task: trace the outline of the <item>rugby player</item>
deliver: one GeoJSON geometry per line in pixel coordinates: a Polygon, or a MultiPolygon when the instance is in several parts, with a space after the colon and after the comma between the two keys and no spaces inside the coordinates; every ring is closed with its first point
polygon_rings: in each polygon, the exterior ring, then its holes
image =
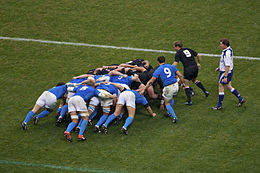
{"type": "Polygon", "coordinates": [[[182,42],[178,41],[177,41],[173,43],[173,46],[176,52],[175,56],[175,60],[173,64],[175,66],[177,66],[179,62],[180,61],[181,61],[184,67],[184,75],[185,87],[185,91],[187,98],[187,102],[185,102],[185,105],[192,105],[191,97],[191,93],[192,93],[189,86],[191,81],[197,85],[204,93],[207,98],[209,96],[209,92],[205,89],[202,83],[198,80],[197,81],[198,72],[201,66],[200,64],[202,59],[200,54],[191,49],[187,48],[183,48],[182,42]],[[196,63],[195,58],[193,58],[197,56],[198,58],[198,63],[196,63]]]}

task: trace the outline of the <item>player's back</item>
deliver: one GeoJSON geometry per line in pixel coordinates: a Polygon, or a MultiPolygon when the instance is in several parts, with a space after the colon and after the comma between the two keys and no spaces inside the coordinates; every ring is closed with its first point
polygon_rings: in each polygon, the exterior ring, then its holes
{"type": "Polygon", "coordinates": [[[74,89],[75,94],[74,96],[78,95],[79,96],[80,96],[86,101],[92,97],[95,96],[96,93],[96,89],[90,86],[86,85],[79,85],[80,86],[76,86],[74,89]]]}
{"type": "Polygon", "coordinates": [[[132,77],[129,76],[125,77],[122,75],[118,75],[120,76],[110,76],[110,82],[118,83],[125,84],[129,86],[130,86],[133,81],[132,82],[132,77]]]}
{"type": "Polygon", "coordinates": [[[176,76],[175,74],[177,70],[178,72],[178,70],[174,65],[166,64],[162,64],[164,65],[160,65],[153,74],[153,76],[157,78],[160,77],[162,81],[164,86],[166,86],[174,83],[177,82],[176,76]]]}
{"type": "Polygon", "coordinates": [[[52,93],[56,96],[57,100],[61,98],[67,91],[67,86],[65,85],[59,85],[61,86],[57,86],[50,89],[48,91],[52,93]]]}
{"type": "Polygon", "coordinates": [[[195,60],[195,56],[196,57],[198,53],[193,50],[189,48],[183,48],[178,51],[177,52],[175,56],[175,61],[179,62],[180,60],[183,64],[184,68],[191,66],[197,66],[197,64],[195,60]]]}

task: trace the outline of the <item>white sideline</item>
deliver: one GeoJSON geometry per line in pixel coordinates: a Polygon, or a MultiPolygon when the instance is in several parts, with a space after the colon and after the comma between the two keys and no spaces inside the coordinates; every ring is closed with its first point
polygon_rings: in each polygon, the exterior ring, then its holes
{"type": "MultiPolygon", "coordinates": [[[[8,40],[19,41],[36,42],[52,44],[70,45],[78,46],[95,47],[102,48],[119,49],[127,50],[140,51],[148,52],[165,53],[174,54],[177,52],[173,51],[159,50],[147,49],[139,48],[123,47],[111,46],[105,45],[101,45],[82,43],[66,42],[56,41],[44,40],[34,39],[22,38],[8,37],[4,37],[0,36],[0,40],[8,40]]],[[[237,56],[233,56],[234,58],[239,59],[256,60],[260,60],[260,58],[259,57],[255,57],[237,56]]],[[[199,53],[203,56],[214,57],[220,57],[220,55],[215,54],[199,53]]]]}

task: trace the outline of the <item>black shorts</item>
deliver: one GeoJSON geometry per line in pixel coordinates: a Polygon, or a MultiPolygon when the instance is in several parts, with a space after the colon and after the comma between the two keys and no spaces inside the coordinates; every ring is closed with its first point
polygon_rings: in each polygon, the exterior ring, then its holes
{"type": "Polygon", "coordinates": [[[197,78],[198,74],[198,70],[197,66],[188,66],[190,67],[186,67],[184,70],[184,79],[191,80],[197,78]]]}

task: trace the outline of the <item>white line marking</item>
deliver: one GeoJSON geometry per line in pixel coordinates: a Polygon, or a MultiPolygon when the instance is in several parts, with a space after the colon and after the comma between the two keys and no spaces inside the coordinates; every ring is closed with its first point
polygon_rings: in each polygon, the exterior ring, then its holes
{"type": "MultiPolygon", "coordinates": [[[[56,41],[44,40],[32,39],[24,38],[6,37],[1,37],[0,35],[0,39],[3,40],[23,41],[32,42],[36,42],[52,44],[70,45],[77,46],[95,47],[102,48],[119,49],[127,50],[140,51],[148,52],[165,53],[174,54],[177,52],[173,51],[159,50],[147,49],[139,48],[123,47],[111,46],[105,45],[101,45],[82,43],[66,42],[56,41]]],[[[260,58],[258,57],[253,57],[237,56],[233,56],[234,58],[239,59],[256,60],[260,60],[260,58]]],[[[220,57],[220,55],[215,54],[199,53],[203,56],[214,57],[220,57]]]]}
{"type": "Polygon", "coordinates": [[[86,168],[72,167],[59,165],[43,164],[38,163],[24,162],[15,161],[5,160],[0,160],[0,164],[9,165],[27,166],[35,167],[48,168],[64,170],[74,171],[79,172],[86,172],[103,173],[124,173],[122,172],[115,171],[103,170],[90,168],[86,168]]]}

